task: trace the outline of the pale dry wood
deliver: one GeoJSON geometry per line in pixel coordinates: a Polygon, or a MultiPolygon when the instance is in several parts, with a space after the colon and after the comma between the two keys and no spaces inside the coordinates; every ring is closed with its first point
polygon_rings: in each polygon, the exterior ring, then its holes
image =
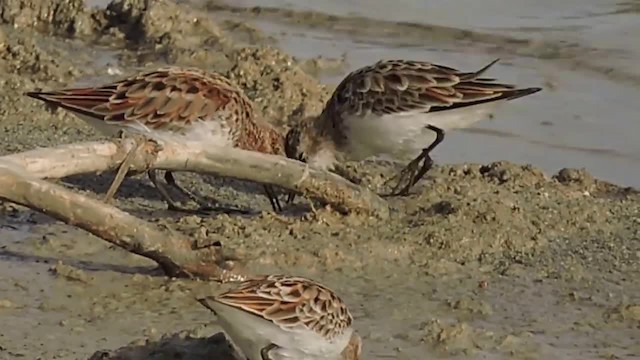
{"type": "Polygon", "coordinates": [[[0,198],[21,205],[25,206],[82,229],[132,253],[148,258],[156,262],[169,277],[194,277],[225,282],[243,280],[246,275],[241,271],[235,270],[223,259],[220,246],[212,246],[195,250],[192,241],[185,236],[177,233],[161,230],[153,225],[97,200],[75,193],[60,186],[35,177],[14,164],[0,159],[0,198]]]}
{"type": "Polygon", "coordinates": [[[112,200],[115,195],[121,184],[124,180],[130,168],[130,165],[136,155],[136,152],[141,148],[142,144],[139,143],[132,149],[130,151],[125,157],[119,168],[113,181],[103,199],[104,202],[108,204],[112,200]]]}
{"type": "MultiPolygon", "coordinates": [[[[131,169],[135,171],[145,171],[151,168],[175,171],[183,171],[213,174],[277,186],[302,193],[305,196],[318,199],[341,211],[365,212],[383,219],[389,216],[387,202],[371,191],[358,186],[332,173],[313,169],[300,162],[282,157],[232,148],[209,147],[205,149],[197,145],[167,143],[158,151],[142,151],[131,164],[131,169]]],[[[129,151],[136,145],[130,138],[113,142],[92,142],[69,144],[52,148],[40,149],[0,157],[0,161],[7,161],[22,167],[31,174],[40,178],[59,178],[78,174],[97,173],[117,169],[129,151]]]]}

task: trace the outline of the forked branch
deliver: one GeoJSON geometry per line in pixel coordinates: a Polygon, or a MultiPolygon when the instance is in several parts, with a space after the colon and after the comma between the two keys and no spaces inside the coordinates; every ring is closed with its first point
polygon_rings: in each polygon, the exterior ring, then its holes
{"type": "Polygon", "coordinates": [[[166,231],[162,231],[155,226],[97,200],[75,193],[62,187],[37,178],[5,160],[0,160],[0,198],[18,204],[28,207],[85,230],[105,240],[130,252],[153,260],[160,266],[167,276],[178,277],[193,277],[223,281],[232,281],[244,279],[244,275],[226,264],[222,257],[221,248],[214,246],[201,249],[194,249],[191,240],[184,236],[166,231]]]}
{"type": "MultiPolygon", "coordinates": [[[[276,156],[232,148],[190,146],[174,144],[163,144],[163,148],[149,156],[139,156],[132,162],[131,169],[135,171],[145,171],[151,168],[166,170],[205,173],[274,185],[299,192],[304,196],[317,199],[333,206],[336,210],[367,213],[382,218],[388,217],[388,204],[372,191],[358,186],[332,173],[313,169],[300,162],[276,156]]],[[[40,178],[60,178],[76,174],[97,173],[117,169],[131,148],[135,146],[135,141],[129,139],[116,142],[92,142],[64,145],[53,148],[38,149],[16,154],[0,157],[0,161],[7,161],[23,168],[30,173],[40,178]]]]}

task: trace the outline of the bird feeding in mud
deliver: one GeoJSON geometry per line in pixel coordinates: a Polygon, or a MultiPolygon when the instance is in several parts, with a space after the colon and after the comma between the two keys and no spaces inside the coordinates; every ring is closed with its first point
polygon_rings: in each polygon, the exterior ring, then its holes
{"type": "MultiPolygon", "coordinates": [[[[382,60],[372,65],[361,68],[347,75],[336,88],[320,115],[306,118],[293,125],[287,133],[285,143],[287,157],[306,162],[313,167],[331,171],[339,161],[360,161],[373,156],[398,161],[410,161],[402,171],[387,181],[398,180],[392,190],[391,195],[406,195],[434,164],[429,154],[443,141],[446,131],[466,127],[489,117],[496,107],[505,102],[538,92],[541,88],[517,88],[513,85],[498,83],[492,78],[482,76],[497,60],[474,72],[465,72],[449,67],[422,61],[398,60],[382,60]]],[[[289,201],[293,201],[293,194],[289,194],[289,201]]]]}
{"type": "Polygon", "coordinates": [[[270,275],[251,279],[241,283],[238,287],[217,296],[210,296],[197,299],[201,304],[216,314],[219,324],[237,348],[250,360],[361,360],[362,340],[352,327],[353,319],[346,305],[333,291],[314,281],[303,277],[280,275],[270,275]]]}
{"type": "MultiPolygon", "coordinates": [[[[123,132],[145,137],[161,144],[165,142],[183,143],[192,146],[203,146],[232,147],[284,156],[284,137],[269,124],[257,116],[251,102],[241,89],[221,74],[190,68],[167,67],[133,76],[113,83],[92,87],[30,92],[26,95],[52,105],[62,107],[93,126],[106,135],[113,135],[123,132]]],[[[166,184],[198,203],[201,211],[212,208],[206,199],[179,186],[176,182],[171,171],[166,171],[164,177],[166,184]]],[[[157,179],[157,170],[151,169],[146,173],[171,210],[190,211],[179,206],[172,198],[166,186],[157,179]]],[[[265,185],[264,190],[275,212],[282,208],[272,186],[265,185]]],[[[128,164],[118,175],[106,197],[105,202],[114,194],[128,169],[128,164]]]]}

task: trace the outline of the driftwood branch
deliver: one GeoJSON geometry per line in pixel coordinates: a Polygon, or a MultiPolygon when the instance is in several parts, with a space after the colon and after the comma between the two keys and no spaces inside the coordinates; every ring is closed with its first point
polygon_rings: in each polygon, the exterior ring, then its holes
{"type": "MultiPolygon", "coordinates": [[[[76,193],[41,179],[52,178],[62,178],[70,175],[96,173],[117,169],[133,148],[141,144],[134,139],[126,139],[113,142],[93,142],[64,145],[53,148],[44,148],[0,157],[0,198],[15,203],[28,207],[85,230],[132,253],[148,258],[156,262],[168,276],[194,277],[228,281],[241,280],[248,275],[237,269],[224,259],[220,246],[215,245],[201,249],[194,248],[192,241],[183,235],[160,229],[103,202],[76,193]]],[[[160,148],[148,141],[130,160],[130,171],[146,171],[152,168],[166,170],[213,174],[273,185],[299,192],[306,196],[318,198],[340,210],[364,212],[384,218],[388,216],[388,208],[386,202],[370,191],[359,187],[334,174],[315,170],[299,162],[280,157],[230,148],[205,148],[187,145],[165,144],[160,148]]]]}
{"type": "MultiPolygon", "coordinates": [[[[358,186],[334,174],[313,169],[300,162],[272,155],[231,148],[189,146],[174,144],[163,144],[163,148],[151,157],[138,156],[132,163],[131,170],[136,171],[144,171],[150,168],[211,174],[274,185],[299,192],[304,196],[318,199],[342,211],[364,212],[383,218],[388,217],[388,205],[383,199],[367,189],[358,186]]],[[[60,178],[76,174],[97,173],[116,169],[135,145],[135,141],[129,139],[115,142],[92,142],[64,145],[53,148],[39,149],[0,157],[0,161],[13,163],[39,178],[60,178]]]]}
{"type": "Polygon", "coordinates": [[[28,207],[85,230],[105,240],[130,252],[150,259],[156,262],[169,277],[194,277],[224,281],[242,280],[246,276],[226,266],[219,246],[213,246],[201,249],[194,249],[190,240],[183,235],[161,230],[150,224],[104,203],[70,191],[62,187],[37,178],[27,173],[23,169],[0,159],[0,198],[15,203],[28,207]]]}

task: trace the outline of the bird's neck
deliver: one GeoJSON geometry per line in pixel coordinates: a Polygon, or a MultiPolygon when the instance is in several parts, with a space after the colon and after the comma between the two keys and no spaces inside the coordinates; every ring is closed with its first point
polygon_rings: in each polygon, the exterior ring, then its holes
{"type": "Polygon", "coordinates": [[[342,150],[346,144],[347,138],[347,131],[344,122],[339,113],[330,109],[325,108],[321,114],[310,125],[316,139],[325,143],[330,142],[334,150],[342,150]]]}
{"type": "Polygon", "coordinates": [[[258,121],[245,123],[245,128],[243,134],[240,139],[238,146],[246,150],[256,151],[264,153],[284,156],[285,153],[284,148],[285,137],[270,124],[262,119],[256,120],[258,121]]]}

